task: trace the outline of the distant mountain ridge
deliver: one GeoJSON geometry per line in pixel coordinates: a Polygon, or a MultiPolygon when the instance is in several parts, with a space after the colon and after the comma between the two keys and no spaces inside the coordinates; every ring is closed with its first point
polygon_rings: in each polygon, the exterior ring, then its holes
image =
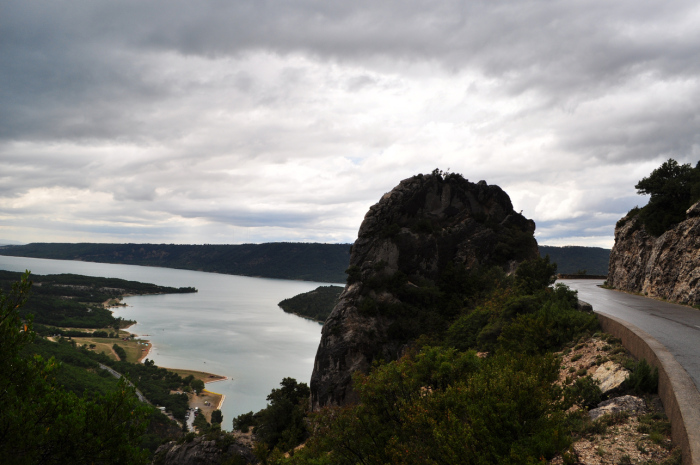
{"type": "MultiPolygon", "coordinates": [[[[10,245],[0,246],[0,255],[66,260],[72,260],[154,266],[238,275],[337,283],[344,283],[347,277],[344,271],[349,267],[350,244],[293,243],[274,243],[229,245],[122,244],[78,243],[32,243],[25,245],[10,245]]],[[[562,247],[539,245],[540,256],[549,255],[552,262],[557,263],[559,273],[572,274],[584,269],[590,275],[607,275],[610,249],[594,247],[570,246],[562,247]]]]}
{"type": "Polygon", "coordinates": [[[611,250],[597,247],[569,246],[558,247],[554,246],[539,245],[540,256],[550,255],[550,262],[557,263],[557,272],[563,274],[577,274],[577,272],[585,270],[587,275],[607,275],[611,250]]]}
{"type": "Polygon", "coordinates": [[[9,245],[0,248],[0,255],[50,259],[69,260],[153,266],[259,277],[341,283],[346,281],[345,271],[349,262],[350,244],[292,243],[274,243],[229,245],[127,244],[73,243],[34,243],[18,246],[9,245]]]}

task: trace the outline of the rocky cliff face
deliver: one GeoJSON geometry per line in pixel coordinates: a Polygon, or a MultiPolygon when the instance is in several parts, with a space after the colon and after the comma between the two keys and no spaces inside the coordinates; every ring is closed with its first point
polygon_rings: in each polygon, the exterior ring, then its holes
{"type": "MultiPolygon", "coordinates": [[[[351,251],[348,284],[324,326],[311,380],[312,408],[350,403],[357,399],[352,389],[352,374],[357,371],[367,373],[374,359],[394,360],[406,346],[406,333],[397,330],[397,323],[402,320],[401,292],[396,292],[397,285],[418,291],[436,282],[447,267],[454,265],[472,268],[483,265],[497,265],[512,273],[520,261],[538,257],[537,244],[533,236],[536,224],[514,211],[508,194],[497,186],[489,186],[483,181],[472,183],[455,174],[419,175],[405,180],[368,210],[351,251]],[[394,285],[379,285],[389,282],[394,285]]],[[[414,334],[422,328],[414,328],[409,333],[414,334]]],[[[413,326],[422,322],[416,319],[413,326]]]]}
{"type": "Polygon", "coordinates": [[[611,252],[608,279],[608,284],[615,288],[693,305],[700,304],[700,202],[692,206],[686,213],[686,220],[656,238],[647,233],[638,218],[629,214],[620,220],[615,230],[615,244],[611,252]]]}
{"type": "Polygon", "coordinates": [[[250,448],[234,441],[222,434],[216,439],[209,439],[205,436],[196,437],[192,441],[180,443],[172,441],[162,445],[155,451],[153,465],[197,465],[229,463],[254,464],[258,462],[250,448]]]}

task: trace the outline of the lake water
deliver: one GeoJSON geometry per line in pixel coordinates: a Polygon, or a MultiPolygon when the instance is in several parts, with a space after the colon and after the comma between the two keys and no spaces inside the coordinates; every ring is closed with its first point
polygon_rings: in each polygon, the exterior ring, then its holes
{"type": "Polygon", "coordinates": [[[227,376],[228,380],[208,384],[207,389],[227,396],[222,409],[224,417],[223,429],[230,430],[233,417],[249,411],[256,411],[266,406],[266,397],[286,376],[309,383],[321,331],[321,324],[283,312],[277,305],[281,300],[329,284],[309,282],[245,277],[165,268],[0,256],[0,269],[15,271],[29,270],[36,275],[71,273],[92,276],[119,278],[176,287],[192,286],[198,288],[199,293],[128,297],[123,300],[129,307],[116,309],[114,315],[138,321],[129,331],[152,341],[153,347],[149,356],[158,366],[199,370],[227,376]]]}

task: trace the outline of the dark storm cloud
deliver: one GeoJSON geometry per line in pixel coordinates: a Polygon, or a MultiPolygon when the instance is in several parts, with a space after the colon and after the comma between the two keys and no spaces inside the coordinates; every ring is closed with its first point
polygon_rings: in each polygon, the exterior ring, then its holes
{"type": "MultiPolygon", "coordinates": [[[[640,74],[652,75],[655,80],[694,78],[700,69],[700,30],[690,20],[696,11],[697,3],[682,1],[667,2],[635,1],[604,2],[536,1],[529,2],[447,1],[332,2],[299,0],[286,2],[250,1],[157,2],[151,1],[93,2],[86,1],[14,2],[5,6],[0,24],[0,48],[4,65],[0,73],[0,90],[4,108],[0,116],[0,137],[6,139],[123,139],[145,141],[178,136],[178,123],[163,127],[152,124],[157,104],[196,91],[204,84],[179,76],[159,75],[156,54],[173,53],[187,56],[220,57],[264,50],[282,54],[301,52],[332,61],[378,62],[380,67],[405,62],[435,62],[447,70],[471,69],[501,81],[501,88],[512,93],[534,92],[542,94],[542,106],[573,105],[619,89],[640,74]]],[[[646,154],[626,144],[627,138],[653,154],[687,150],[698,141],[691,135],[697,124],[698,104],[667,110],[668,114],[637,128],[656,143],[650,147],[642,135],[575,131],[564,134],[562,144],[567,149],[599,152],[612,161],[646,154]],[[670,126],[674,137],[665,137],[670,126]]],[[[349,91],[371,83],[373,78],[361,75],[347,81],[349,91]]],[[[233,79],[242,91],[253,85],[250,76],[241,73],[233,79]]],[[[278,97],[268,95],[267,105],[275,105],[278,97]]],[[[300,79],[291,70],[287,80],[300,79]]],[[[633,126],[636,121],[620,120],[633,126]]]]}
{"type": "MultiPolygon", "coordinates": [[[[22,212],[39,229],[51,212],[66,226],[75,218],[85,234],[108,231],[111,217],[124,237],[129,230],[173,232],[200,222],[256,228],[299,228],[298,237],[324,237],[321,224],[335,222],[345,240],[351,240],[365,209],[402,178],[439,167],[512,188],[544,237],[611,237],[615,217],[635,202],[633,184],[667,157],[692,163],[700,156],[700,10],[696,2],[632,0],[610,1],[326,1],[148,1],[7,1],[0,8],[0,208],[7,219],[22,212]]],[[[217,237],[226,237],[226,229],[215,229],[217,237]]]]}
{"type": "MultiPolygon", "coordinates": [[[[93,60],[102,56],[97,50],[171,51],[187,55],[215,56],[262,50],[284,53],[303,51],[333,59],[365,60],[380,56],[395,60],[439,61],[448,69],[475,66],[489,75],[506,78],[516,91],[544,86],[549,93],[556,88],[592,88],[616,83],[641,71],[674,76],[694,76],[700,67],[699,31],[690,20],[696,11],[697,3],[689,1],[669,2],[626,0],[613,3],[602,1],[575,2],[567,1],[494,2],[486,1],[360,1],[354,2],[297,0],[284,2],[255,1],[171,1],[166,4],[152,1],[92,2],[85,1],[15,2],[5,8],[1,39],[11,51],[25,52],[24,62],[26,66],[40,58],[60,69],[57,58],[79,60],[86,54],[93,60]],[[38,50],[44,51],[43,56],[30,56],[38,50]]],[[[99,62],[91,75],[87,69],[61,70],[65,77],[76,77],[75,86],[81,85],[83,80],[102,80],[99,62]]]]}

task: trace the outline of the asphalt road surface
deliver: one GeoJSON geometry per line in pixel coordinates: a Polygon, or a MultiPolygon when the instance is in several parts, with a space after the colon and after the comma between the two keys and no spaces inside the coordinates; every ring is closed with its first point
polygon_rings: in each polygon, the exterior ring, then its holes
{"type": "MultiPolygon", "coordinates": [[[[99,364],[101,368],[108,371],[113,376],[118,379],[119,379],[123,376],[121,374],[110,367],[100,363],[101,364],[99,364]]],[[[137,388],[135,388],[135,392],[140,401],[146,403],[150,403],[137,388]]],[[[129,382],[130,386],[134,387],[133,383],[129,382]]]]}
{"type": "Polygon", "coordinates": [[[653,299],[598,287],[604,281],[600,280],[557,280],[578,292],[579,299],[591,304],[595,312],[611,315],[634,325],[651,335],[669,350],[694,381],[696,386],[700,391],[700,310],[685,306],[673,304],[653,299]]]}

